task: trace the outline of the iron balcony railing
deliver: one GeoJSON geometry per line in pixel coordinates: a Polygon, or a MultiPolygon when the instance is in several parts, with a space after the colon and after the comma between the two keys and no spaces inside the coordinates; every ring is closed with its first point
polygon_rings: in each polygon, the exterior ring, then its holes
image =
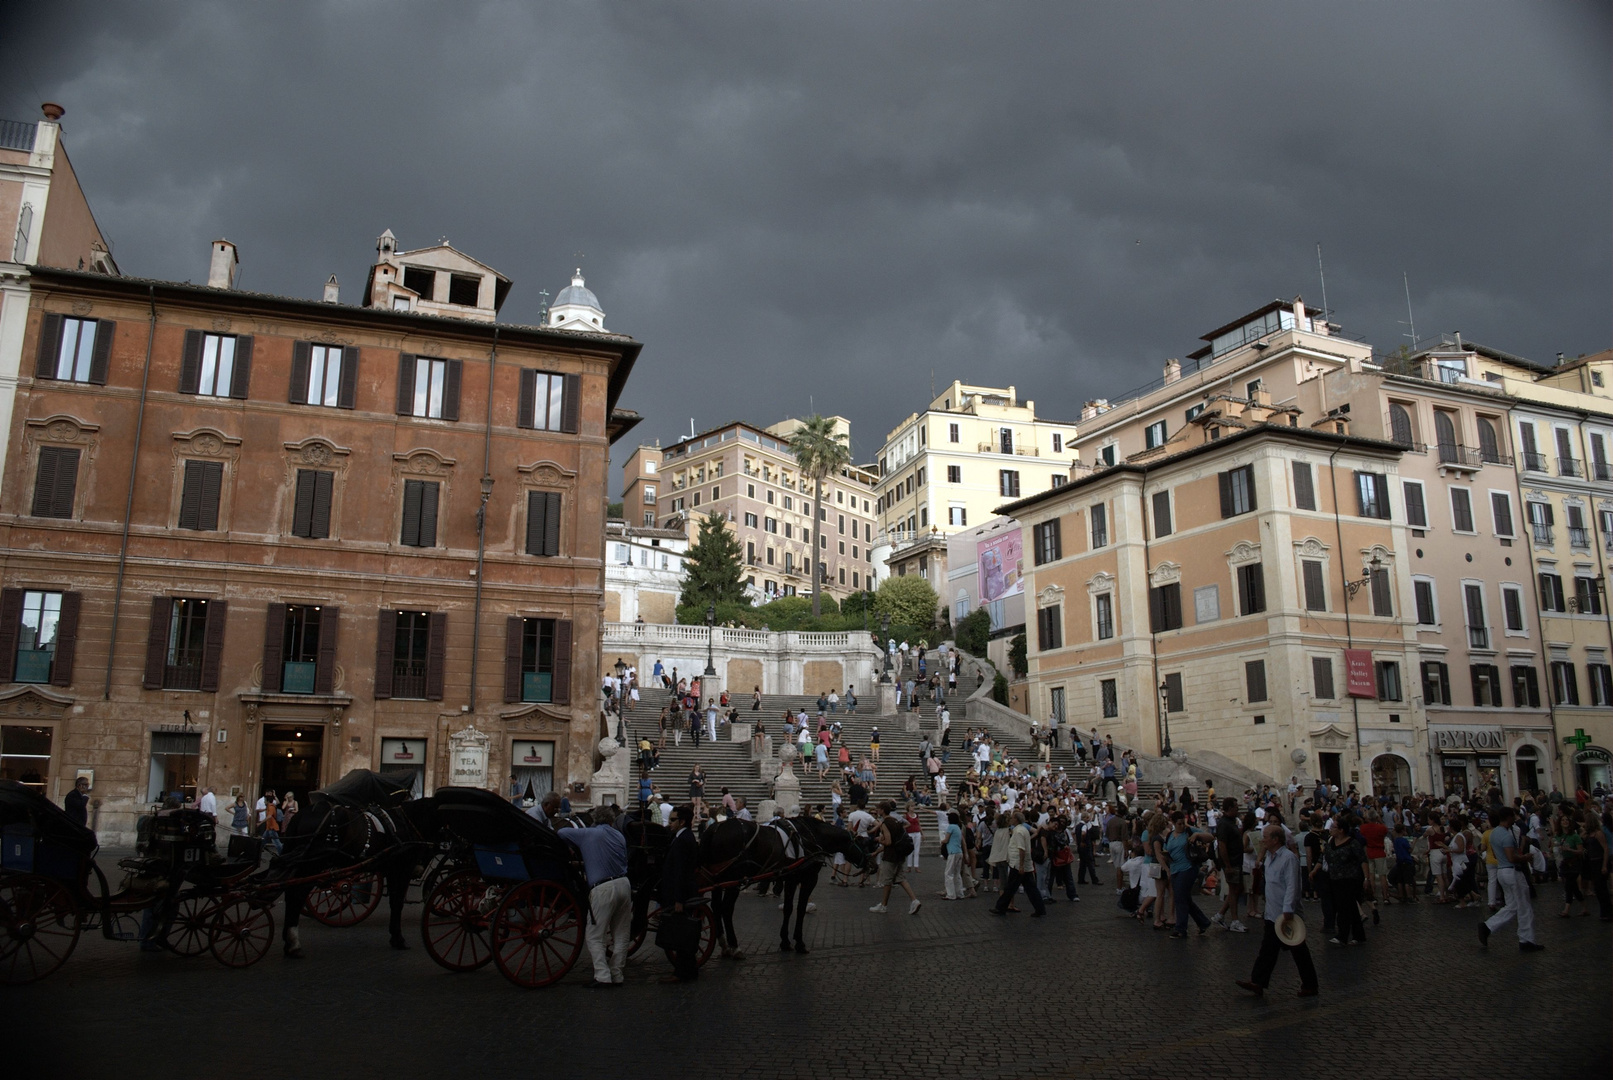
{"type": "Polygon", "coordinates": [[[1577,548],[1587,548],[1591,547],[1589,528],[1569,526],[1568,531],[1571,546],[1577,548]]]}
{"type": "Polygon", "coordinates": [[[1558,457],[1559,475],[1566,477],[1583,477],[1583,470],[1579,460],[1572,457],[1558,457]]]}
{"type": "Polygon", "coordinates": [[[1440,464],[1457,467],[1478,469],[1482,463],[1478,451],[1472,448],[1458,444],[1441,443],[1437,446],[1440,464]]]}
{"type": "Polygon", "coordinates": [[[194,660],[175,663],[165,665],[163,683],[164,689],[185,690],[196,690],[200,688],[202,668],[199,657],[194,660]]]}
{"type": "Polygon", "coordinates": [[[1553,545],[1553,526],[1535,523],[1531,525],[1534,543],[1538,545],[1549,546],[1553,545]]]}
{"type": "Polygon", "coordinates": [[[0,120],[0,148],[30,152],[34,149],[37,130],[37,124],[30,122],[6,120],[0,120]]]}
{"type": "Polygon", "coordinates": [[[1531,451],[1525,451],[1523,455],[1524,467],[1526,471],[1543,472],[1548,471],[1546,455],[1531,451]]]}
{"type": "Polygon", "coordinates": [[[1592,461],[1592,469],[1594,478],[1599,481],[1613,481],[1613,465],[1606,461],[1592,461]]]}
{"type": "Polygon", "coordinates": [[[426,667],[425,661],[395,661],[393,677],[392,697],[403,699],[425,699],[426,667]]]}

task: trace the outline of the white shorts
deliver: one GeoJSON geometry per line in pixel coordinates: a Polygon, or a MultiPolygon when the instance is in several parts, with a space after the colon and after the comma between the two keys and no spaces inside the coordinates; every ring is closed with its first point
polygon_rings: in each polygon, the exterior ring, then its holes
{"type": "Polygon", "coordinates": [[[1431,871],[1437,875],[1444,873],[1447,863],[1448,857],[1445,851],[1436,850],[1429,852],[1429,860],[1431,871]]]}

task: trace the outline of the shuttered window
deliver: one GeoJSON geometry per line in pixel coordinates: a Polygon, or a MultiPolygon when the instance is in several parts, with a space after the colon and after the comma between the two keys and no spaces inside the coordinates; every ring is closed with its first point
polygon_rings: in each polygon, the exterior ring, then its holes
{"type": "Polygon", "coordinates": [[[428,358],[406,353],[399,356],[396,415],[457,421],[459,414],[462,365],[460,360],[428,358]]]}
{"type": "Polygon", "coordinates": [[[1330,657],[1312,657],[1313,681],[1313,689],[1314,697],[1321,700],[1333,700],[1335,693],[1333,671],[1333,665],[1330,657]]]}
{"type": "Polygon", "coordinates": [[[185,464],[178,522],[178,528],[201,531],[217,531],[223,468],[222,462],[187,460],[185,464]]]}
{"type": "Polygon", "coordinates": [[[355,407],[356,377],[360,350],[356,347],[343,347],[300,341],[294,342],[288,400],[292,403],[351,409],[355,407]]]}
{"type": "Polygon", "coordinates": [[[189,598],[154,597],[148,629],[147,655],[142,686],[147,689],[218,691],[227,612],[227,601],[189,598]]]}
{"type": "Polygon", "coordinates": [[[179,391],[186,394],[243,399],[248,398],[254,338],[244,335],[220,335],[191,330],[186,332],[182,355],[179,391]]]}
{"type": "Polygon", "coordinates": [[[507,620],[505,660],[505,702],[510,703],[527,701],[569,704],[573,647],[572,621],[511,616],[507,620]]]}
{"type": "Polygon", "coordinates": [[[1155,539],[1169,536],[1173,531],[1173,525],[1169,492],[1155,492],[1151,497],[1152,513],[1152,520],[1155,539]]]}
{"type": "Polygon", "coordinates": [[[436,481],[405,480],[400,544],[407,546],[427,548],[436,546],[438,504],[440,485],[436,481]]]}
{"type": "Polygon", "coordinates": [[[1419,578],[1413,581],[1417,621],[1419,625],[1433,626],[1438,624],[1433,581],[1419,578]]]}
{"type": "Polygon", "coordinates": [[[1038,651],[1042,652],[1062,648],[1062,605],[1053,605],[1037,611],[1038,638],[1038,651]]]}
{"type": "Polygon", "coordinates": [[[329,539],[334,473],[323,470],[298,470],[297,477],[292,532],[294,536],[315,539],[329,539]]]}
{"type": "Polygon", "coordinates": [[[580,387],[580,376],[527,369],[520,372],[520,386],[517,423],[521,428],[572,433],[578,432],[578,414],[580,387]]]}
{"type": "Polygon", "coordinates": [[[1451,705],[1449,669],[1446,663],[1435,661],[1423,661],[1421,665],[1421,674],[1425,703],[1429,705],[1451,705]]]}
{"type": "Polygon", "coordinates": [[[1515,533],[1510,505],[1510,496],[1504,492],[1491,492],[1492,516],[1496,535],[1503,537],[1514,537],[1515,533]]]}
{"type": "Polygon", "coordinates": [[[1316,560],[1301,560],[1305,606],[1306,610],[1315,611],[1327,611],[1323,562],[1316,560]]]}
{"type": "Polygon", "coordinates": [[[1295,508],[1303,510],[1316,510],[1316,504],[1311,465],[1307,462],[1293,461],[1292,468],[1294,486],[1295,508]]]}
{"type": "Polygon", "coordinates": [[[1389,519],[1391,515],[1386,483],[1384,475],[1357,471],[1355,475],[1358,498],[1358,506],[1359,516],[1381,519],[1389,519]]]}
{"type": "Polygon", "coordinates": [[[1150,614],[1151,632],[1158,633],[1176,629],[1182,627],[1182,616],[1179,583],[1171,583],[1150,589],[1150,614]]]}
{"type": "Polygon", "coordinates": [[[1059,560],[1062,556],[1060,525],[1059,519],[1037,524],[1034,528],[1034,558],[1036,566],[1059,560]]]}
{"type": "Polygon", "coordinates": [[[1101,503],[1090,506],[1091,542],[1094,549],[1103,547],[1108,544],[1106,505],[1101,503]]]}
{"type": "Polygon", "coordinates": [[[374,696],[378,699],[396,699],[443,700],[446,614],[384,609],[379,613],[377,628],[377,657],[374,696]]]}
{"type": "Polygon", "coordinates": [[[539,556],[558,556],[560,551],[561,494],[557,492],[531,491],[528,495],[528,508],[525,548],[525,554],[539,556]]]}
{"type": "Polygon", "coordinates": [[[1166,689],[1166,706],[1169,712],[1178,713],[1184,711],[1185,705],[1182,675],[1178,671],[1164,675],[1163,679],[1166,689]]]}
{"type": "Polygon", "coordinates": [[[1475,532],[1470,493],[1465,489],[1452,487],[1450,491],[1452,511],[1453,530],[1457,532],[1470,533],[1475,532]]]}
{"type": "Polygon", "coordinates": [[[36,517],[73,518],[77,472],[80,457],[80,449],[67,447],[45,446],[40,448],[31,515],[36,517]]]}
{"type": "Polygon", "coordinates": [[[1520,708],[1538,708],[1541,703],[1539,687],[1538,672],[1533,666],[1511,666],[1510,671],[1513,687],[1514,706],[1520,708]]]}
{"type": "Polygon", "coordinates": [[[1391,586],[1389,572],[1383,569],[1375,569],[1370,572],[1370,584],[1373,615],[1378,616],[1390,617],[1394,615],[1391,586]]]}
{"type": "Polygon", "coordinates": [[[1264,660],[1252,660],[1245,663],[1247,701],[1252,703],[1268,701],[1267,695],[1266,674],[1264,660]]]}
{"type": "Polygon", "coordinates": [[[1239,588],[1240,615],[1247,615],[1264,612],[1266,608],[1264,589],[1263,566],[1257,562],[1243,565],[1237,568],[1237,576],[1239,588]]]}
{"type": "Polygon", "coordinates": [[[0,681],[68,686],[72,683],[82,597],[80,593],[6,589],[0,592],[0,681]]]}
{"type": "Polygon", "coordinates": [[[1221,473],[1219,477],[1222,517],[1227,518],[1254,511],[1257,507],[1252,466],[1246,466],[1221,473]]]}
{"type": "Polygon", "coordinates": [[[1407,523],[1410,527],[1427,529],[1428,525],[1423,485],[1419,482],[1405,481],[1403,485],[1407,517],[1407,523]]]}
{"type": "Polygon", "coordinates": [[[91,320],[46,313],[41,321],[35,376],[39,378],[102,385],[106,384],[109,355],[116,324],[108,320],[91,320]]]}

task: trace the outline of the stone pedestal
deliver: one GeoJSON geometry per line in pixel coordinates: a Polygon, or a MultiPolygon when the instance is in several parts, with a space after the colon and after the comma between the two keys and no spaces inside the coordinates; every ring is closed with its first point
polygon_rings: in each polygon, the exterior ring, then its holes
{"type": "Polygon", "coordinates": [[[591,779],[591,790],[593,805],[610,803],[624,808],[629,805],[628,789],[631,782],[629,760],[631,756],[614,738],[608,737],[599,740],[598,747],[603,762],[591,779]]]}
{"type": "Polygon", "coordinates": [[[773,797],[777,807],[787,816],[793,816],[799,812],[801,801],[800,795],[801,791],[800,782],[793,771],[788,760],[781,765],[775,781],[773,797]]]}
{"type": "Polygon", "coordinates": [[[775,799],[767,798],[760,803],[757,813],[756,820],[762,823],[770,822],[778,813],[778,805],[775,799]]]}
{"type": "Polygon", "coordinates": [[[745,742],[751,739],[753,731],[753,725],[749,723],[734,723],[729,725],[731,742],[745,742]]]}
{"type": "Polygon", "coordinates": [[[894,683],[879,683],[878,691],[877,714],[883,716],[896,715],[897,705],[897,690],[894,683]]]}
{"type": "Polygon", "coordinates": [[[921,727],[922,717],[921,713],[904,710],[901,714],[904,731],[913,734],[919,734],[921,727]]]}

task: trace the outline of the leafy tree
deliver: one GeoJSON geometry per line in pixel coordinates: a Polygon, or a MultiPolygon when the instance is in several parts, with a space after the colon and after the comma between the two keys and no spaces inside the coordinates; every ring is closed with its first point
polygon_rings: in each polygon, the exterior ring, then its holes
{"type": "Polygon", "coordinates": [[[956,623],[955,640],[960,649],[975,657],[984,658],[988,647],[990,628],[990,615],[988,610],[982,607],[976,609],[956,623]]]}
{"type": "Polygon", "coordinates": [[[734,534],[726,528],[722,516],[713,513],[700,520],[696,539],[685,559],[685,575],[679,601],[679,607],[697,607],[703,610],[708,604],[724,604],[745,605],[745,597],[740,545],[734,534]]]}
{"type": "Polygon", "coordinates": [[[892,623],[919,628],[927,634],[933,626],[939,598],[926,578],[916,575],[890,577],[879,584],[874,607],[879,613],[890,615],[892,623]]]}
{"type": "Polygon", "coordinates": [[[1005,706],[1009,705],[1009,686],[1008,681],[1000,671],[995,671],[993,682],[992,697],[997,703],[1005,706]]]}
{"type": "Polygon", "coordinates": [[[624,505],[622,501],[607,502],[606,515],[608,520],[623,520],[624,505]]]}
{"type": "Polygon", "coordinates": [[[813,482],[812,531],[812,553],[809,559],[813,580],[812,613],[815,618],[820,614],[820,599],[826,578],[824,573],[816,569],[820,560],[819,516],[818,509],[823,497],[823,480],[850,463],[851,457],[846,434],[835,430],[834,420],[816,414],[803,420],[802,426],[790,436],[791,449],[801,470],[813,482]]]}
{"type": "Polygon", "coordinates": [[[1024,678],[1028,671],[1027,642],[1025,633],[1021,633],[1014,636],[1010,641],[1008,660],[1016,678],[1024,678]]]}

